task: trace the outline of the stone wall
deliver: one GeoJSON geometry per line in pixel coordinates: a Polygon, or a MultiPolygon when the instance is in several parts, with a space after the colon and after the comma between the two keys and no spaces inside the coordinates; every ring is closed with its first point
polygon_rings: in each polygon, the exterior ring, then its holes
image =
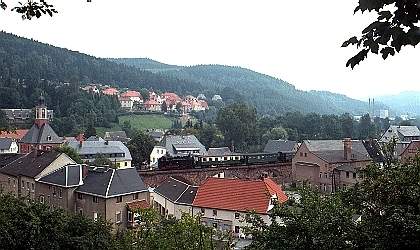
{"type": "Polygon", "coordinates": [[[198,169],[176,170],[154,170],[150,171],[144,170],[139,171],[139,173],[147,187],[155,187],[157,186],[171,176],[178,176],[183,178],[195,185],[200,185],[209,177],[216,176],[220,174],[226,178],[256,179],[263,177],[271,177],[274,181],[283,186],[291,183],[292,179],[292,165],[290,161],[289,163],[282,163],[259,165],[242,166],[220,167],[198,169]]]}

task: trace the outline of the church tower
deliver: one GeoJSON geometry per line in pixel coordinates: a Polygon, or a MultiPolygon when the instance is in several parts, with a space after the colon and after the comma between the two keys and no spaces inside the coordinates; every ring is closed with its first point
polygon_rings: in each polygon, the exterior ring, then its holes
{"type": "Polygon", "coordinates": [[[38,103],[35,108],[35,123],[40,129],[44,124],[48,123],[48,115],[47,108],[45,104],[45,98],[41,95],[39,98],[38,103]]]}

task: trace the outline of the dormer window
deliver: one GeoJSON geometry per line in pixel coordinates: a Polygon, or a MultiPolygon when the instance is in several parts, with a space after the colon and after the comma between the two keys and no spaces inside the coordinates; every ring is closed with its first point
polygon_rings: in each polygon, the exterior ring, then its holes
{"type": "Polygon", "coordinates": [[[52,141],[52,140],[51,136],[47,136],[47,141],[52,141]]]}

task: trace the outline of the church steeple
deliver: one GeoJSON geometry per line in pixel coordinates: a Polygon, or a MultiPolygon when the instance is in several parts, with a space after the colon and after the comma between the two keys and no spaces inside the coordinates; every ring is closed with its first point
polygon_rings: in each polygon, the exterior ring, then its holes
{"type": "Polygon", "coordinates": [[[43,126],[44,124],[48,123],[48,117],[47,108],[45,104],[45,99],[42,94],[41,95],[38,100],[38,103],[35,108],[35,123],[39,128],[43,126]]]}

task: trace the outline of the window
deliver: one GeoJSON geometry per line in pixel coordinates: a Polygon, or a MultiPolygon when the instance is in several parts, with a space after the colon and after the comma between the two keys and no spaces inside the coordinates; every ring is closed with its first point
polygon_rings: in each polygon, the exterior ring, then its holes
{"type": "Polygon", "coordinates": [[[83,216],[83,209],[79,209],[79,215],[83,216]]]}
{"type": "Polygon", "coordinates": [[[53,195],[55,198],[56,194],[56,189],[57,188],[53,187],[53,195]]]}
{"type": "Polygon", "coordinates": [[[239,213],[235,213],[235,219],[239,219],[240,218],[240,214],[239,213]]]}
{"type": "Polygon", "coordinates": [[[205,213],[205,209],[203,208],[201,208],[201,214],[204,215],[205,213]]]}
{"type": "Polygon", "coordinates": [[[25,187],[25,183],[24,180],[21,181],[22,185],[22,189],[26,188],[25,187]]]}
{"type": "Polygon", "coordinates": [[[353,173],[353,179],[356,179],[356,173],[353,173]]]}
{"type": "Polygon", "coordinates": [[[44,203],[44,196],[42,195],[40,195],[39,199],[40,203],[44,203]]]}
{"type": "Polygon", "coordinates": [[[98,217],[98,213],[97,212],[93,212],[93,217],[94,221],[97,221],[98,217]]]}
{"type": "Polygon", "coordinates": [[[136,194],[133,194],[133,200],[137,200],[139,197],[138,193],[134,193],[136,194]]]}
{"type": "Polygon", "coordinates": [[[51,136],[47,136],[47,141],[52,141],[52,140],[51,136]]]}
{"type": "Polygon", "coordinates": [[[11,181],[10,183],[10,177],[8,177],[8,183],[10,186],[11,181]]]}
{"type": "Polygon", "coordinates": [[[213,223],[212,225],[214,226],[212,227],[217,229],[217,223],[213,223]]]}
{"type": "Polygon", "coordinates": [[[14,178],[13,180],[13,187],[17,186],[16,185],[16,182],[14,178]]]}
{"type": "Polygon", "coordinates": [[[213,210],[213,216],[217,216],[217,210],[213,210]]]}
{"type": "Polygon", "coordinates": [[[346,178],[349,178],[349,172],[346,172],[346,178]]]}
{"type": "Polygon", "coordinates": [[[239,226],[235,226],[235,229],[234,230],[236,234],[239,234],[240,232],[240,227],[239,226]]]}
{"type": "Polygon", "coordinates": [[[304,156],[307,157],[307,153],[305,151],[304,156]]]}
{"type": "Polygon", "coordinates": [[[127,162],[126,162],[124,162],[124,166],[126,166],[127,168],[128,164],[127,162]]]}
{"type": "Polygon", "coordinates": [[[319,173],[319,178],[322,179],[322,172],[319,173]]]}
{"type": "Polygon", "coordinates": [[[91,198],[93,199],[93,203],[99,203],[99,201],[98,197],[94,196],[91,198]]]}
{"type": "Polygon", "coordinates": [[[31,188],[33,192],[35,188],[35,187],[34,183],[31,183],[31,188]]]}
{"type": "Polygon", "coordinates": [[[59,197],[60,198],[62,198],[62,189],[60,188],[58,189],[59,197]]]}
{"type": "Polygon", "coordinates": [[[83,194],[79,193],[78,192],[77,197],[80,201],[81,200],[83,199],[83,194]]]}
{"type": "Polygon", "coordinates": [[[120,223],[121,221],[121,211],[117,211],[119,212],[116,212],[116,223],[120,223]]]}
{"type": "Polygon", "coordinates": [[[128,220],[127,218],[128,222],[133,222],[133,213],[130,211],[128,211],[128,220]]]}
{"type": "Polygon", "coordinates": [[[303,155],[303,153],[301,151],[300,154],[301,158],[303,155]]]}
{"type": "Polygon", "coordinates": [[[122,201],[122,196],[118,196],[117,199],[116,203],[121,203],[122,201]]]}
{"type": "Polygon", "coordinates": [[[328,173],[324,173],[324,176],[327,180],[328,176],[328,173]]]}
{"type": "Polygon", "coordinates": [[[26,185],[28,191],[30,189],[30,185],[29,184],[31,183],[27,182],[26,185]]]}

